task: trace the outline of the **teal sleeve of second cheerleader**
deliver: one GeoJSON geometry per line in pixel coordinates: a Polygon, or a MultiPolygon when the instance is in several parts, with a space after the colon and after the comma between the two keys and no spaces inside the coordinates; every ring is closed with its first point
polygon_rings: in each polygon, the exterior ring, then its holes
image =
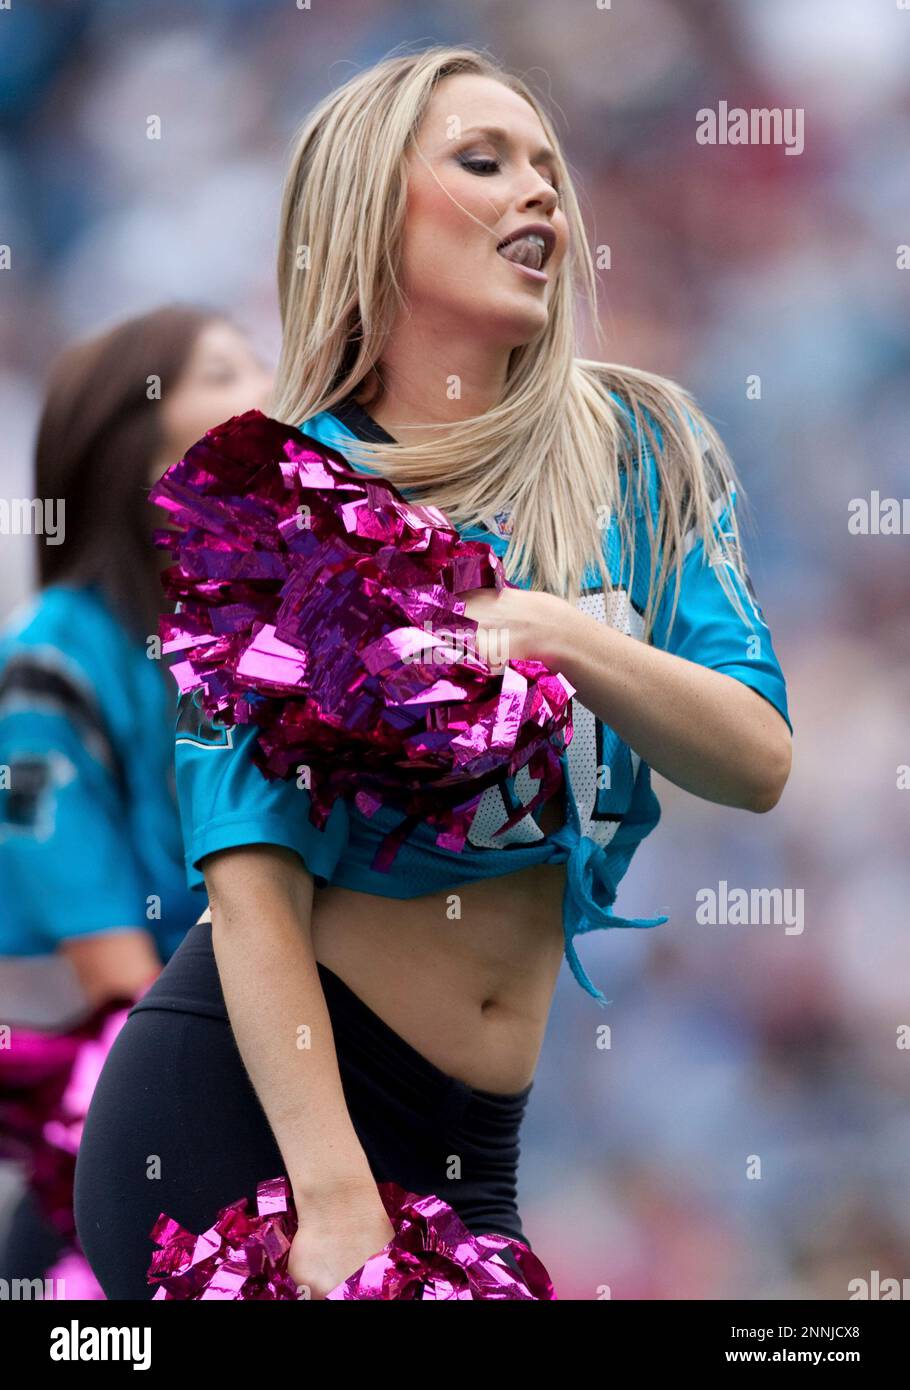
{"type": "Polygon", "coordinates": [[[147,897],[157,885],[145,882],[142,868],[133,855],[123,830],[123,805],[115,776],[103,760],[103,747],[91,748],[83,729],[63,713],[32,708],[10,709],[0,720],[0,759],[7,785],[0,796],[0,874],[4,904],[0,912],[0,954],[35,954],[53,950],[60,941],[116,928],[147,928],[147,897]]]}

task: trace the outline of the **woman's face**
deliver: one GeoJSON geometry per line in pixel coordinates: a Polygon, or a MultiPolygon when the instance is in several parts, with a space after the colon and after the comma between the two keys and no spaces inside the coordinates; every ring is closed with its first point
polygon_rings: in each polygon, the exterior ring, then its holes
{"type": "Polygon", "coordinates": [[[408,196],[401,276],[411,312],[422,317],[436,330],[457,334],[467,330],[481,334],[487,342],[511,348],[529,341],[547,325],[549,297],[568,245],[568,223],[557,198],[558,166],[538,116],[526,101],[494,79],[461,73],[440,82],[420,127],[417,143],[424,159],[412,149],[408,156],[408,196]],[[527,242],[512,252],[524,266],[502,256],[496,249],[502,239],[531,224],[537,224],[545,242],[542,268],[534,273],[539,253],[527,242]]]}
{"type": "Polygon", "coordinates": [[[226,321],[214,320],[199,333],[184,370],[176,386],[162,399],[164,438],[159,456],[153,463],[149,479],[150,485],[159,479],[168,466],[184,456],[187,451],[208,429],[250,409],[267,409],[272,382],[271,375],[256,356],[246,338],[226,321]]]}

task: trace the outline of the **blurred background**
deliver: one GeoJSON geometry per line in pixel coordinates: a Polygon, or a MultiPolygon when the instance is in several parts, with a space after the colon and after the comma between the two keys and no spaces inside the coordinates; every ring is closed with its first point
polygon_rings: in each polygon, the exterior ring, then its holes
{"type": "MultiPolygon", "coordinates": [[[[587,970],[614,1003],[602,1013],[563,970],[524,1132],[520,1198],[525,1228],[565,1299],[845,1299],[850,1279],[910,1276],[910,1057],[898,1035],[910,1022],[908,809],[898,770],[910,761],[910,536],[849,534],[849,500],[910,493],[910,270],[898,268],[910,231],[906,152],[910,143],[910,14],[893,0],[580,0],[337,0],[300,9],[290,0],[124,5],[117,0],[31,1],[0,15],[0,242],[12,248],[12,265],[0,277],[0,497],[29,496],[33,436],[49,362],[70,340],[173,299],[201,299],[229,310],[272,366],[279,350],[274,243],[287,142],[310,106],[327,91],[401,42],[485,45],[550,103],[581,193],[592,246],[610,246],[611,268],[600,271],[603,354],[586,327],[579,351],[666,374],[693,391],[728,443],[752,506],[746,557],[788,681],[795,735],[793,776],[778,808],[764,817],[706,804],[654,777],[664,816],[624,879],[616,909],[632,916],[668,910],[671,922],[648,932],[593,933],[580,948],[587,970]],[[726,99],[730,106],[804,109],[805,150],[696,143],[696,112],[726,99]],[[698,925],[695,894],[723,880],[736,887],[804,890],[804,927],[698,925]],[[163,139],[145,138],[148,115],[161,115],[163,139]]],[[[32,537],[1,535],[0,621],[32,590],[32,537]]],[[[15,1179],[5,1170],[2,1203],[11,1202],[15,1179]]]]}

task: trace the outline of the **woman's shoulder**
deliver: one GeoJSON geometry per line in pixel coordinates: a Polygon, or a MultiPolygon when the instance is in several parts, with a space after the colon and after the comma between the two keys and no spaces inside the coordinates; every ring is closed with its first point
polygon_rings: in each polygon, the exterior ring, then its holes
{"type": "Polygon", "coordinates": [[[697,438],[704,439],[708,427],[705,414],[691,392],[671,377],[631,366],[576,358],[576,365],[595,381],[609,399],[620,422],[636,440],[640,439],[644,452],[653,452],[652,440],[659,450],[664,448],[665,427],[671,422],[677,430],[691,430],[697,438]]]}
{"type": "Polygon", "coordinates": [[[686,512],[687,502],[697,478],[714,498],[736,493],[735,471],[725,445],[696,396],[673,378],[635,368],[599,363],[584,363],[609,397],[621,429],[620,471],[627,470],[646,484],[652,507],[657,508],[661,494],[669,484],[681,512],[686,512]]]}
{"type": "Polygon", "coordinates": [[[0,632],[0,669],[8,674],[12,668],[53,671],[55,678],[99,689],[117,679],[117,673],[122,667],[127,635],[97,587],[89,585],[54,584],[42,588],[25,600],[9,615],[0,632]]]}

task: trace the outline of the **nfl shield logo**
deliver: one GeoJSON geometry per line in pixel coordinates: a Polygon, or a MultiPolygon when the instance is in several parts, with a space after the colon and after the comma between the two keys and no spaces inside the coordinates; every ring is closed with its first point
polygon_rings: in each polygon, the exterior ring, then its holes
{"type": "Polygon", "coordinates": [[[494,534],[506,539],[511,536],[513,527],[512,512],[507,509],[496,511],[488,520],[486,528],[494,534]]]}

